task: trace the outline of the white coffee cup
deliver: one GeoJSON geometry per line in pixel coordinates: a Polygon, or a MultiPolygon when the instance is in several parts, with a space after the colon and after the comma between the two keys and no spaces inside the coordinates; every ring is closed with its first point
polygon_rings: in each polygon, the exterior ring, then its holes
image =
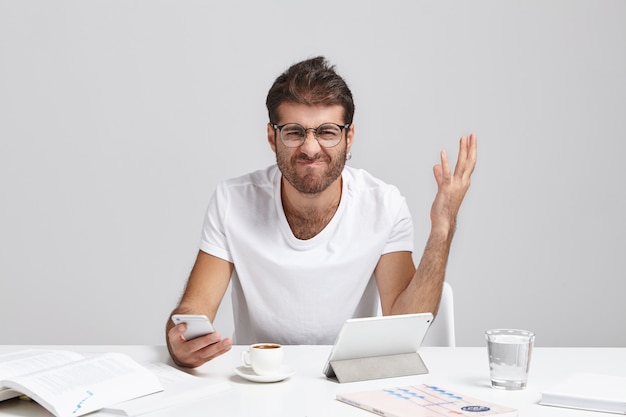
{"type": "Polygon", "coordinates": [[[283,362],[283,349],[280,344],[272,343],[257,343],[250,346],[248,350],[242,352],[242,361],[244,366],[251,368],[258,375],[269,375],[276,374],[281,369],[283,362]]]}

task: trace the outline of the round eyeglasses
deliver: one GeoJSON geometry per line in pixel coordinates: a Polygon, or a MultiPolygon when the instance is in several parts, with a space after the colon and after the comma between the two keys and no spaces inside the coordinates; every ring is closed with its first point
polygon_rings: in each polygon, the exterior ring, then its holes
{"type": "Polygon", "coordinates": [[[282,125],[272,124],[273,128],[279,131],[281,140],[286,147],[293,148],[301,146],[305,142],[308,130],[313,130],[315,138],[322,147],[329,148],[338,145],[342,138],[343,134],[343,130],[349,127],[350,123],[343,125],[332,123],[325,123],[315,128],[306,128],[296,123],[290,123],[282,125]]]}

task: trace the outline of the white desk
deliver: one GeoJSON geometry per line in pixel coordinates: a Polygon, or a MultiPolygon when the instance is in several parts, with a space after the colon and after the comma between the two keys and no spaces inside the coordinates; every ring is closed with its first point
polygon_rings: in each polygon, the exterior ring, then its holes
{"type": "MultiPolygon", "coordinates": [[[[235,346],[229,353],[191,372],[197,375],[214,381],[229,381],[232,389],[180,407],[150,414],[149,417],[237,416],[272,417],[281,416],[334,417],[370,417],[376,415],[334,400],[336,393],[423,383],[437,384],[445,388],[467,395],[519,409],[519,417],[601,416],[607,417],[612,414],[596,413],[537,405],[541,391],[576,371],[626,375],[626,348],[535,348],[531,362],[529,382],[527,389],[520,391],[501,391],[490,388],[486,348],[421,348],[420,353],[431,373],[425,375],[343,384],[327,381],[321,372],[331,346],[286,346],[285,357],[286,364],[294,368],[297,373],[292,377],[279,383],[259,384],[246,381],[235,374],[234,368],[240,365],[240,353],[245,347],[235,346]]],[[[139,361],[156,360],[171,363],[164,346],[37,346],[44,348],[58,348],[84,352],[99,352],[114,351],[126,353],[139,361]]],[[[32,402],[17,400],[0,402],[0,416],[50,416],[43,408],[32,402]]],[[[34,347],[30,346],[0,346],[0,353],[34,347]]],[[[104,413],[96,413],[90,415],[99,416],[104,413]]]]}

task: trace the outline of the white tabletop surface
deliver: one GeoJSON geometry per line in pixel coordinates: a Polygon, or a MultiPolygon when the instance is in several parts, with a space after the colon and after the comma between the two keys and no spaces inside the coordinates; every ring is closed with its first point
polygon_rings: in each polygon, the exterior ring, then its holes
{"type": "MultiPolygon", "coordinates": [[[[178,416],[183,417],[204,416],[263,416],[351,417],[366,417],[376,415],[334,400],[337,393],[425,383],[438,385],[451,391],[518,409],[520,417],[601,416],[607,417],[609,414],[541,406],[537,404],[542,391],[574,372],[584,372],[626,376],[626,348],[535,348],[532,355],[528,388],[520,391],[503,391],[490,388],[486,348],[422,348],[419,352],[430,372],[423,375],[340,384],[328,380],[321,374],[331,346],[285,346],[285,363],[296,371],[292,377],[277,383],[254,383],[239,377],[234,370],[240,363],[240,355],[245,346],[234,346],[231,352],[189,372],[211,381],[228,381],[232,388],[206,398],[156,413],[150,413],[149,417],[178,416]]],[[[139,361],[156,360],[172,364],[164,346],[10,346],[0,346],[0,353],[27,348],[58,348],[82,352],[124,352],[139,361]]],[[[43,408],[34,403],[16,399],[0,402],[0,416],[51,416],[43,408]]],[[[98,417],[104,413],[90,414],[98,417]]]]}

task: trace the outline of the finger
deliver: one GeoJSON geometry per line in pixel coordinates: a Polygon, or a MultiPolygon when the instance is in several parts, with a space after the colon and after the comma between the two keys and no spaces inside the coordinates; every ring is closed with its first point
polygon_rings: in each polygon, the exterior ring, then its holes
{"type": "Polygon", "coordinates": [[[438,186],[441,185],[443,177],[442,168],[440,164],[438,164],[433,167],[433,172],[438,186]]]}
{"type": "Polygon", "coordinates": [[[220,349],[215,348],[222,338],[217,332],[202,336],[182,342],[179,346],[179,358],[182,358],[184,362],[192,367],[198,366],[216,356],[215,351],[220,349]]]}
{"type": "Polygon", "coordinates": [[[229,338],[225,338],[218,343],[212,346],[214,347],[213,354],[207,359],[209,360],[213,359],[218,356],[222,355],[227,352],[232,348],[232,340],[229,338]]]}
{"type": "Polygon", "coordinates": [[[469,180],[474,170],[476,162],[477,149],[476,138],[473,132],[470,136],[465,138],[463,152],[460,151],[459,163],[461,159],[461,153],[463,153],[463,162],[458,168],[461,169],[460,174],[465,180],[469,180]]]}
{"type": "Polygon", "coordinates": [[[457,175],[463,175],[465,171],[468,154],[468,139],[466,136],[462,136],[460,140],[459,147],[459,152],[454,174],[457,175]]]}
{"type": "Polygon", "coordinates": [[[197,337],[188,341],[187,344],[189,350],[194,352],[196,351],[200,351],[222,340],[221,334],[214,332],[209,334],[197,337]]]}
{"type": "Polygon", "coordinates": [[[170,340],[175,341],[185,341],[185,339],[183,335],[184,333],[187,329],[187,327],[185,323],[181,323],[171,328],[168,333],[170,340]]]}
{"type": "Polygon", "coordinates": [[[209,345],[197,352],[197,355],[202,358],[203,361],[208,361],[213,359],[223,354],[231,349],[232,345],[232,340],[229,338],[225,338],[209,345]]]}
{"type": "Polygon", "coordinates": [[[464,154],[463,164],[461,173],[464,179],[468,180],[471,176],[475,168],[477,159],[477,142],[475,133],[471,133],[466,139],[464,154]]]}
{"type": "Polygon", "coordinates": [[[442,149],[441,154],[441,161],[442,179],[443,181],[447,181],[450,179],[451,175],[448,157],[446,151],[442,149]]]}
{"type": "Polygon", "coordinates": [[[469,150],[468,161],[471,165],[471,170],[470,174],[474,169],[476,164],[477,158],[477,142],[475,133],[472,133],[469,138],[469,150]]]}

